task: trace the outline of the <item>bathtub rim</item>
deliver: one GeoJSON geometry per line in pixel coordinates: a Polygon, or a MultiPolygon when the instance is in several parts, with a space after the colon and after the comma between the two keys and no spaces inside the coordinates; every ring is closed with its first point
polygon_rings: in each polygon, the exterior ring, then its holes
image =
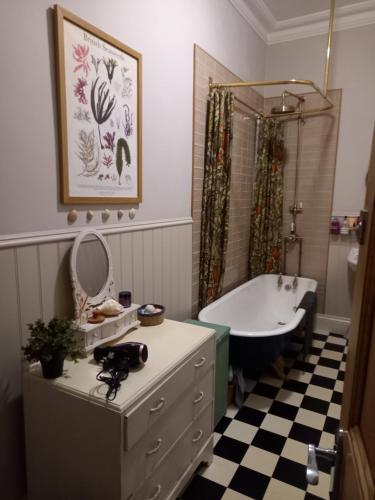
{"type": "MultiPolygon", "coordinates": [[[[230,327],[230,335],[241,337],[256,338],[283,335],[292,331],[300,324],[306,312],[304,308],[297,308],[293,317],[286,325],[280,325],[280,327],[271,330],[257,331],[235,330],[229,325],[224,325],[230,327]]],[[[271,274],[263,274],[245,282],[243,284],[228,292],[221,297],[204,308],[198,313],[198,317],[199,321],[211,323],[216,323],[210,318],[205,317],[205,314],[210,311],[214,307],[225,301],[230,296],[235,295],[248,286],[252,282],[261,280],[265,276],[272,276],[278,279],[279,275],[270,273],[271,274]]],[[[298,279],[302,279],[312,283],[313,289],[307,290],[305,291],[311,291],[316,292],[317,286],[317,281],[312,278],[298,277],[298,279]]],[[[282,275],[283,278],[288,278],[293,280],[295,276],[286,275],[282,275]]]]}

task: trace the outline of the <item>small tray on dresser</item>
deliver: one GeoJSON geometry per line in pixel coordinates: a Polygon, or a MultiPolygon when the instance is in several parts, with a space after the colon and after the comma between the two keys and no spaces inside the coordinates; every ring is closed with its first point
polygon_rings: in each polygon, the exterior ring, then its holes
{"type": "Polygon", "coordinates": [[[81,337],[83,346],[87,353],[93,352],[94,348],[102,344],[116,339],[131,329],[139,326],[140,323],[137,319],[137,311],[140,306],[137,304],[133,304],[129,307],[124,309],[121,313],[116,316],[106,318],[103,322],[98,324],[86,323],[79,326],[80,330],[77,330],[77,334],[81,337]]]}

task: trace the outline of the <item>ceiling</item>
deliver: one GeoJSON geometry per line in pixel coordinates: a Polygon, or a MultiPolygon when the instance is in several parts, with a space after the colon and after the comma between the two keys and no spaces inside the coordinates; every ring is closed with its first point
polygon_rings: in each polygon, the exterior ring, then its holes
{"type": "MultiPolygon", "coordinates": [[[[263,0],[263,2],[270,11],[276,21],[283,21],[292,18],[329,10],[330,6],[330,1],[328,0],[273,0],[263,0]]],[[[360,3],[364,0],[336,0],[336,8],[360,3]]],[[[247,0],[246,3],[250,8],[253,2],[251,0],[247,0]]]]}
{"type": "MultiPolygon", "coordinates": [[[[330,0],[230,0],[232,4],[264,41],[269,45],[327,33],[330,8],[330,0]]],[[[355,28],[375,23],[375,0],[336,0],[334,30],[338,31],[355,28]]]]}

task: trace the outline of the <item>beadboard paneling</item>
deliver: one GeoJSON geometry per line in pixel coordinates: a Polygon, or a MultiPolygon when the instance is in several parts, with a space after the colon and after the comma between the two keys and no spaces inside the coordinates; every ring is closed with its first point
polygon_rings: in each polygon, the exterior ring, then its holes
{"type": "Polygon", "coordinates": [[[41,297],[43,308],[43,319],[46,320],[52,317],[55,313],[56,285],[60,264],[58,245],[55,243],[41,244],[39,248],[40,266],[40,275],[41,297]]]}
{"type": "Polygon", "coordinates": [[[144,262],[143,257],[143,250],[144,246],[143,237],[143,232],[136,232],[132,234],[132,250],[133,286],[133,301],[136,303],[143,304],[144,289],[143,282],[144,274],[144,270],[143,266],[144,262]]]}
{"type": "MultiPolygon", "coordinates": [[[[8,364],[8,351],[16,352],[19,359],[21,343],[25,342],[28,336],[27,324],[39,318],[47,321],[55,315],[72,317],[73,313],[72,291],[70,281],[70,250],[73,242],[64,240],[0,250],[0,267],[3,288],[7,293],[1,294],[2,328],[7,333],[1,337],[2,341],[6,338],[7,342],[2,351],[8,364]]],[[[138,303],[159,302],[166,306],[169,319],[183,319],[190,314],[191,300],[191,224],[179,226],[163,227],[106,236],[113,260],[116,290],[131,290],[133,294],[133,301],[138,303]]]]}
{"type": "Polygon", "coordinates": [[[43,317],[42,298],[41,279],[39,255],[39,245],[34,246],[22,247],[16,249],[16,264],[17,272],[16,277],[18,285],[19,311],[21,323],[22,341],[25,342],[28,336],[27,324],[38,318],[43,317]]]}
{"type": "Polygon", "coordinates": [[[121,264],[122,274],[121,272],[122,280],[122,290],[133,290],[133,274],[132,257],[133,253],[132,244],[132,233],[123,233],[120,240],[121,252],[122,259],[121,260],[121,264]]]}
{"type": "MultiPolygon", "coordinates": [[[[0,342],[0,402],[11,400],[19,393],[21,388],[20,379],[20,360],[21,356],[20,347],[20,319],[18,303],[17,283],[15,279],[15,249],[5,249],[0,251],[0,274],[2,282],[2,292],[0,295],[0,308],[2,315],[0,342]]],[[[2,413],[1,404],[0,405],[0,415],[2,413]]]]}
{"type": "MultiPolygon", "coordinates": [[[[163,281],[162,258],[162,232],[159,230],[152,230],[153,238],[153,293],[154,303],[160,303],[162,296],[163,281]]],[[[189,234],[185,234],[185,239],[189,237],[190,231],[189,234]]]]}

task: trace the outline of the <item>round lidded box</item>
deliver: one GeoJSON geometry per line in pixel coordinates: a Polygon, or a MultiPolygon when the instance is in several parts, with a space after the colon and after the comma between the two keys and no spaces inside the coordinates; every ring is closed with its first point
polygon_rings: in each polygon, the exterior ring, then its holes
{"type": "Polygon", "coordinates": [[[165,307],[161,305],[157,304],[143,304],[137,311],[138,319],[141,323],[142,326],[155,326],[161,324],[164,320],[165,307]]]}

